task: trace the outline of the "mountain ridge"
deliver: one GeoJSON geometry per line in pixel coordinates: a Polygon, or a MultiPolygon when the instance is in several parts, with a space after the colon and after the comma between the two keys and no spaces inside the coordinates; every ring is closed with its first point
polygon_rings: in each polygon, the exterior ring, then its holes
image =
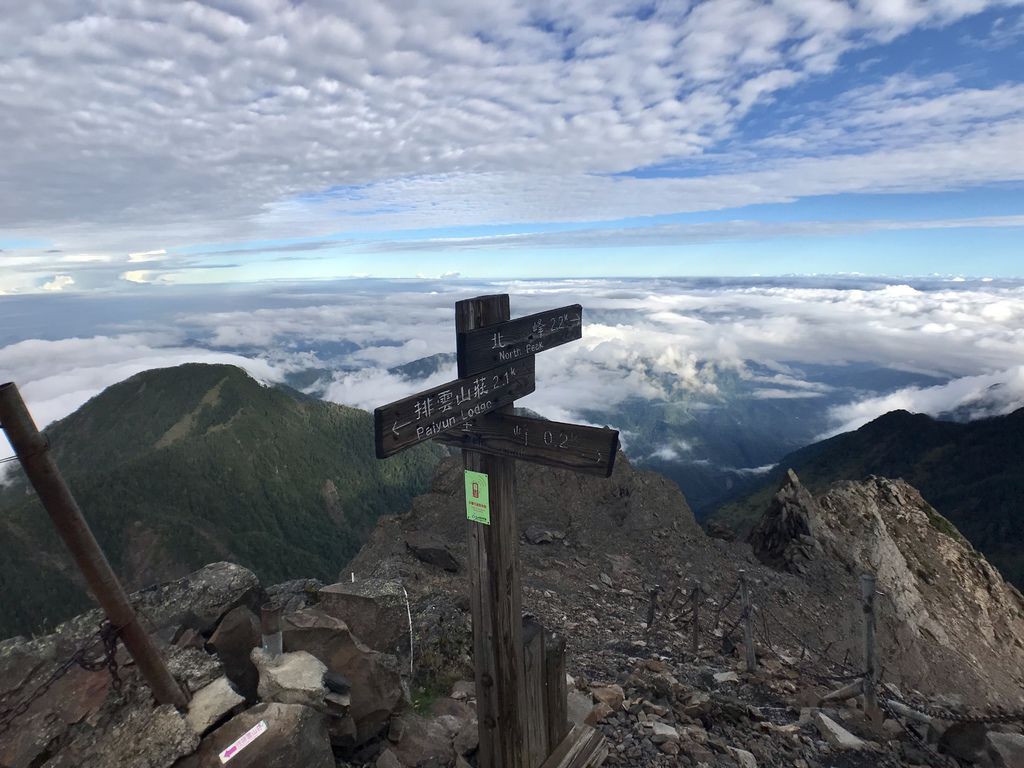
{"type": "MultiPolygon", "coordinates": [[[[234,559],[271,581],[301,576],[331,577],[359,547],[381,513],[403,511],[427,482],[443,449],[424,445],[382,463],[373,458],[371,415],[363,411],[303,396],[286,388],[264,386],[234,366],[188,364],[141,373],[106,389],[75,412],[45,429],[57,463],[114,568],[130,588],[178,577],[212,560],[234,559]]],[[[0,492],[0,531],[17,544],[0,553],[0,587],[19,590],[26,598],[0,606],[0,632],[36,630],[83,608],[88,598],[44,511],[22,480],[0,492]],[[42,604],[55,614],[42,616],[42,604]]]]}
{"type": "Polygon", "coordinates": [[[966,422],[946,421],[902,410],[891,411],[851,432],[840,434],[790,453],[758,484],[747,487],[745,496],[720,508],[710,519],[745,534],[777,489],[787,470],[793,469],[809,489],[817,494],[836,482],[858,480],[871,475],[902,479],[914,487],[1016,586],[1024,586],[1024,517],[1019,512],[1019,501],[1024,495],[1024,407],[1006,415],[966,422]]]}

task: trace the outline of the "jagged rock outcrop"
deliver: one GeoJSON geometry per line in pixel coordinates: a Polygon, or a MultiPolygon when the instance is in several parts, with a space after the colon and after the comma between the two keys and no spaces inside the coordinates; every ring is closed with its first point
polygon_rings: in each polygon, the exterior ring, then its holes
{"type": "Polygon", "coordinates": [[[343,676],[351,685],[350,712],[357,729],[356,744],[362,744],[380,733],[403,699],[400,675],[394,658],[368,648],[355,637],[344,622],[316,609],[306,609],[286,617],[283,624],[284,645],[285,651],[306,651],[321,661],[329,671],[343,676]]]}
{"type": "Polygon", "coordinates": [[[817,505],[813,497],[801,484],[795,472],[790,469],[761,519],[746,538],[759,560],[770,567],[797,573],[806,571],[806,563],[816,557],[818,546],[813,534],[812,520],[818,515],[817,505]]]}
{"type": "Polygon", "coordinates": [[[949,690],[970,691],[973,695],[991,693],[994,701],[1024,703],[1024,596],[1004,580],[995,568],[961,536],[954,526],[929,505],[913,487],[902,481],[871,477],[864,481],[839,483],[817,498],[817,509],[812,520],[815,534],[830,558],[854,572],[875,573],[880,594],[876,603],[882,629],[900,653],[899,670],[905,677],[942,679],[949,690]]]}
{"type": "MultiPolygon", "coordinates": [[[[0,738],[0,765],[21,768],[40,765],[141,766],[163,766],[196,748],[199,737],[174,707],[152,708],[150,694],[122,648],[117,657],[123,692],[114,697],[108,671],[89,671],[73,665],[38,696],[33,692],[77,650],[88,645],[90,660],[100,655],[94,636],[103,616],[97,609],[63,623],[51,635],[31,640],[15,637],[0,644],[0,712],[30,698],[33,702],[0,738]]],[[[257,605],[262,591],[254,574],[241,566],[224,562],[211,564],[184,578],[136,592],[130,598],[151,631],[164,646],[169,669],[192,690],[198,690],[223,674],[220,663],[200,649],[166,644],[189,627],[210,634],[222,617],[238,606],[257,605]]]]}

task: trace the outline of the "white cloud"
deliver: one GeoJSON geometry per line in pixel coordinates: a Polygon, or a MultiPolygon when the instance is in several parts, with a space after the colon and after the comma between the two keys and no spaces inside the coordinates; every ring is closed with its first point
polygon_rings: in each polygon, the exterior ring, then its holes
{"type": "Polygon", "coordinates": [[[49,281],[42,284],[42,290],[50,292],[58,292],[75,284],[75,280],[69,275],[64,274],[60,275],[56,275],[49,281]]]}
{"type": "Polygon", "coordinates": [[[954,414],[973,419],[1007,414],[1024,406],[1024,366],[1016,366],[1004,370],[972,376],[961,377],[942,385],[924,388],[909,387],[884,396],[871,398],[832,409],[830,415],[838,424],[828,435],[854,430],[890,411],[901,410],[938,416],[954,414]]]}
{"type": "MultiPolygon", "coordinates": [[[[175,338],[171,335],[154,333],[85,338],[70,338],[54,341],[34,339],[20,342],[0,348],[0,381],[12,381],[16,383],[37,425],[41,429],[54,421],[67,416],[104,389],[137,373],[155,368],[170,367],[190,362],[231,364],[241,367],[259,381],[281,382],[288,367],[231,353],[174,345],[175,338]]],[[[10,455],[9,445],[4,437],[0,445],[10,455]]]]}
{"type": "Polygon", "coordinates": [[[806,108],[800,127],[782,125],[757,146],[739,134],[754,109],[778,100],[800,82],[827,86],[845,54],[918,30],[950,24],[1003,2],[877,2],[713,0],[693,5],[658,4],[647,10],[627,2],[420,4],[267,0],[263,2],[159,4],[143,8],[133,0],[8,5],[0,35],[0,133],[5,139],[5,174],[0,183],[0,227],[51,239],[70,252],[131,254],[132,263],[164,254],[136,251],[139,243],[178,245],[338,232],[339,222],[354,229],[619,218],[788,200],[807,195],[947,189],[1021,178],[1022,107],[1019,84],[967,85],[950,78],[922,83],[905,76],[845,89],[806,108]],[[694,161],[685,179],[614,177],[645,166],[694,161]]]}
{"type": "Polygon", "coordinates": [[[121,279],[131,283],[144,284],[153,283],[161,278],[161,273],[150,270],[130,270],[120,274],[121,279]]]}
{"type": "MultiPolygon", "coordinates": [[[[633,401],[670,401],[689,419],[729,401],[738,385],[746,397],[768,398],[831,418],[838,429],[852,428],[893,408],[972,415],[1005,412],[1024,404],[1024,370],[1015,364],[1024,359],[1024,283],[1000,280],[954,283],[944,279],[893,283],[867,278],[793,278],[768,280],[561,280],[494,283],[395,281],[262,289],[219,311],[224,296],[187,297],[186,311],[156,320],[133,316],[134,326],[165,331],[49,341],[31,339],[0,348],[0,379],[19,381],[44,420],[61,417],[107,385],[146,368],[195,360],[244,364],[260,378],[279,381],[286,372],[309,368],[325,369],[326,398],[368,410],[456,377],[450,365],[421,382],[390,374],[388,368],[431,355],[455,352],[453,303],[461,298],[488,293],[510,292],[514,317],[579,301],[584,307],[583,339],[537,355],[537,391],[520,403],[558,421],[606,418],[610,423],[633,401]],[[902,382],[857,394],[845,378],[878,369],[929,375],[948,383],[935,387],[906,387],[902,382]],[[843,396],[853,400],[829,411],[843,396]]],[[[693,446],[669,441],[643,450],[662,448],[684,458],[693,446]]]]}
{"type": "Polygon", "coordinates": [[[163,258],[167,253],[166,249],[159,249],[149,251],[128,253],[128,261],[131,263],[137,263],[157,261],[163,258]]]}

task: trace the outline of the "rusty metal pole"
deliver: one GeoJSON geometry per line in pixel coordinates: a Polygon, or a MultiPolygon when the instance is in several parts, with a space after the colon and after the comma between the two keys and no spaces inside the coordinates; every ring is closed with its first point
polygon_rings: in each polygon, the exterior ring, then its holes
{"type": "Polygon", "coordinates": [[[26,474],[93,594],[112,625],[119,628],[120,636],[158,702],[182,708],[188,704],[188,697],[170,673],[152,640],[142,627],[125,591],[110,566],[48,450],[48,443],[38,430],[15,384],[0,384],[0,423],[26,474]]]}

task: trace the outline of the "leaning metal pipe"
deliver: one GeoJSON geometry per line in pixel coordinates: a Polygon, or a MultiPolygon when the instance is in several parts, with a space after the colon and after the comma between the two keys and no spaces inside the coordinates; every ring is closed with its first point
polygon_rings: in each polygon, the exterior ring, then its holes
{"type": "Polygon", "coordinates": [[[182,708],[188,704],[188,697],[170,673],[152,640],[142,627],[125,591],[115,575],[50,454],[47,441],[39,432],[15,384],[0,384],[0,423],[26,474],[93,594],[112,625],[120,629],[120,636],[158,702],[182,708]]]}

